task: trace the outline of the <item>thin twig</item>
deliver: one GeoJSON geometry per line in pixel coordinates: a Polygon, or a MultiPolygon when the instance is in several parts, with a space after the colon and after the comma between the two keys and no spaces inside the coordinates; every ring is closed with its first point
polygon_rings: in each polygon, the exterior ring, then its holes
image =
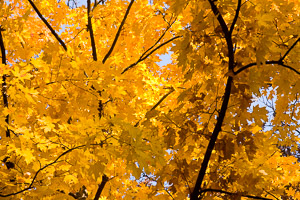
{"type": "Polygon", "coordinates": [[[86,29],[84,28],[82,28],[74,37],[66,42],[67,43],[71,42],[73,40],[84,30],[86,29]]]}
{"type": "MultiPolygon", "coordinates": [[[[162,97],[148,112],[149,112],[157,108],[170,94],[176,90],[172,87],[171,87],[169,92],[162,97]]],[[[136,127],[137,127],[142,119],[141,119],[133,126],[136,127]]]]}
{"type": "Polygon", "coordinates": [[[150,110],[151,111],[157,108],[170,94],[175,91],[173,87],[172,87],[169,92],[162,97],[150,110]]]}
{"type": "Polygon", "coordinates": [[[280,200],[278,198],[271,193],[267,191],[264,191],[273,197],[277,200],[280,200]]]}
{"type": "Polygon", "coordinates": [[[48,164],[43,167],[40,168],[35,174],[29,186],[28,187],[21,190],[17,192],[12,193],[5,195],[0,194],[0,197],[6,197],[15,195],[31,189],[34,188],[33,185],[34,184],[37,177],[40,172],[46,168],[56,163],[57,163],[57,162],[61,157],[74,150],[77,149],[81,148],[86,146],[87,145],[82,145],[80,146],[79,146],[69,149],[68,150],[64,152],[55,159],[55,160],[48,164]]]}
{"type": "MultiPolygon", "coordinates": [[[[80,149],[87,146],[88,145],[81,145],[69,149],[65,151],[61,154],[53,161],[40,168],[35,174],[29,186],[19,191],[13,193],[7,194],[6,195],[0,194],[0,197],[7,197],[22,193],[23,192],[29,190],[36,187],[33,186],[33,185],[35,182],[39,173],[43,170],[55,164],[60,161],[59,160],[60,158],[73,151],[74,150],[80,149]]],[[[88,144],[91,146],[101,146],[101,142],[100,144],[88,144]]]]}
{"type": "Polygon", "coordinates": [[[122,29],[125,23],[126,19],[128,15],[132,5],[133,5],[134,1],[135,0],[131,0],[131,1],[127,9],[123,19],[120,25],[116,35],[114,39],[113,43],[107,54],[105,56],[102,62],[104,64],[111,54],[115,46],[120,35],[122,29]]]}
{"type": "Polygon", "coordinates": [[[167,32],[175,22],[177,20],[177,16],[174,21],[170,24],[169,22],[168,25],[164,32],[163,33],[155,43],[149,48],[140,56],[141,58],[145,56],[143,55],[146,55],[148,52],[149,51],[157,45],[167,32]]]}
{"type": "Polygon", "coordinates": [[[183,36],[177,36],[175,37],[174,37],[167,41],[161,44],[155,48],[153,50],[143,57],[141,57],[137,60],[139,61],[137,61],[124,69],[121,74],[123,74],[127,71],[135,66],[139,63],[146,59],[147,58],[151,55],[157,50],[163,46],[176,39],[181,37],[183,36]]]}
{"type": "Polygon", "coordinates": [[[97,3],[97,0],[94,1],[94,7],[93,5],[92,12],[100,3],[104,4],[105,2],[105,0],[99,0],[97,3]]]}
{"type": "Polygon", "coordinates": [[[91,43],[92,49],[92,53],[94,61],[97,61],[97,57],[96,48],[94,37],[93,31],[91,18],[92,18],[90,14],[91,8],[91,0],[87,0],[87,12],[88,22],[87,29],[90,33],[91,43]]]}
{"type": "Polygon", "coordinates": [[[55,31],[43,16],[35,5],[32,0],[28,0],[31,5],[36,12],[40,18],[45,24],[49,29],[51,32],[63,47],[65,50],[66,52],[67,50],[67,48],[65,44],[55,31]]]}

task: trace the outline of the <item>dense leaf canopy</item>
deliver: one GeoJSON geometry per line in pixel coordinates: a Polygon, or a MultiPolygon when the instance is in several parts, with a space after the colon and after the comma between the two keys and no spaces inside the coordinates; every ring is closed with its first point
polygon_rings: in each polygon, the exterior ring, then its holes
{"type": "Polygon", "coordinates": [[[12,199],[191,199],[300,199],[300,157],[299,153],[300,115],[300,5],[299,0],[96,0],[79,1],[72,0],[0,0],[0,36],[1,58],[0,72],[2,77],[0,115],[0,197],[12,199]],[[159,63],[163,54],[170,56],[171,61],[159,63]]]}

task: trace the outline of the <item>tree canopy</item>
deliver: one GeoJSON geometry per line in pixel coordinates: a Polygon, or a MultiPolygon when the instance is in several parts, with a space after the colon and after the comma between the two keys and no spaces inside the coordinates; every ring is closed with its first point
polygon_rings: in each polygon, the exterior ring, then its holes
{"type": "Polygon", "coordinates": [[[11,199],[176,199],[273,199],[300,199],[300,58],[300,5],[299,0],[106,0],[84,1],[68,0],[5,0],[0,2],[1,87],[0,132],[0,197],[11,199]],[[161,63],[160,55],[169,54],[171,61],[165,65],[161,63]]]}

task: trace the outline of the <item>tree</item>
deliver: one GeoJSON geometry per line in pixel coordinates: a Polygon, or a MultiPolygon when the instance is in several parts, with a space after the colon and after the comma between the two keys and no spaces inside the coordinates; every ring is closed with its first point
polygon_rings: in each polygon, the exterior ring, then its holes
{"type": "Polygon", "coordinates": [[[2,62],[1,69],[2,83],[1,138],[0,197],[11,199],[193,199],[300,199],[298,150],[299,138],[300,110],[299,47],[300,17],[298,0],[275,1],[268,0],[234,1],[217,0],[135,1],[122,1],[88,0],[84,6],[75,1],[40,0],[16,1],[1,1],[1,21],[0,42],[2,62]],[[162,66],[158,65],[159,56],[171,51],[172,63],[162,66]]]}

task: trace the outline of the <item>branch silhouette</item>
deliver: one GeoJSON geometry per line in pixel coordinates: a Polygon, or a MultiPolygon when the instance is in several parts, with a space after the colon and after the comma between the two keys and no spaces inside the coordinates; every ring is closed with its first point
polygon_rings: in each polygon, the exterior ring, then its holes
{"type": "Polygon", "coordinates": [[[88,22],[87,29],[90,33],[91,42],[92,50],[93,60],[96,61],[97,61],[97,57],[96,48],[94,37],[93,31],[91,18],[93,17],[90,16],[91,6],[91,0],[87,0],[87,12],[88,22]]]}
{"type": "Polygon", "coordinates": [[[234,27],[236,23],[240,12],[241,4],[241,0],[238,0],[238,3],[236,11],[235,16],[231,25],[230,29],[229,33],[230,32],[231,35],[234,29],[234,27]]]}
{"type": "MultiPolygon", "coordinates": [[[[200,193],[203,194],[201,193],[212,192],[223,193],[229,195],[237,195],[240,193],[235,193],[222,190],[216,189],[204,189],[203,191],[202,189],[200,193]]],[[[273,199],[261,197],[256,196],[252,195],[248,195],[242,194],[239,196],[244,197],[255,199],[266,200],[273,200],[273,199]]]]}
{"type": "MultiPolygon", "coordinates": [[[[8,108],[8,98],[7,93],[6,74],[3,74],[2,79],[2,89],[3,103],[5,108],[8,108]]],[[[4,43],[2,34],[2,30],[3,32],[4,30],[0,25],[0,44],[2,60],[2,64],[6,65],[6,56],[4,43]]],[[[5,118],[5,121],[8,126],[9,123],[9,114],[7,114],[5,118]]],[[[7,126],[6,133],[6,137],[10,137],[10,131],[8,127],[7,126]]]]}
{"type": "MultiPolygon", "coordinates": [[[[171,90],[167,93],[154,105],[146,114],[146,116],[148,112],[149,113],[151,111],[156,109],[169,95],[175,91],[176,90],[172,87],[169,87],[171,88],[167,88],[171,90]]],[[[136,127],[137,127],[142,119],[141,119],[133,126],[136,127]]]]}
{"type": "MultiPolygon", "coordinates": [[[[7,197],[16,195],[31,189],[35,187],[33,185],[36,181],[37,177],[39,173],[50,166],[51,166],[57,163],[61,157],[62,157],[71,152],[75,150],[80,149],[87,146],[88,145],[82,145],[78,146],[71,148],[67,150],[61,154],[53,161],[40,168],[35,174],[31,182],[28,187],[25,188],[19,191],[11,193],[4,195],[0,193],[0,197],[7,197]]],[[[102,147],[102,146],[104,142],[103,140],[100,144],[88,144],[91,146],[98,146],[102,147]]],[[[107,175],[102,175],[105,176],[107,175]]],[[[102,179],[105,180],[107,179],[102,179]]],[[[103,186],[104,187],[105,183],[103,186]]]]}
{"type": "Polygon", "coordinates": [[[105,174],[102,176],[102,180],[101,184],[98,185],[98,189],[95,196],[94,200],[98,200],[99,199],[102,192],[105,186],[105,185],[109,180],[109,179],[105,174]]]}
{"type": "MultiPolygon", "coordinates": [[[[287,51],[284,55],[283,57],[276,61],[272,60],[274,61],[267,61],[263,64],[276,64],[282,66],[291,70],[295,72],[299,75],[300,75],[300,72],[298,71],[294,68],[290,66],[284,64],[284,60],[286,57],[290,52],[296,45],[300,40],[300,36],[287,51]]],[[[257,62],[253,62],[255,63],[251,63],[244,66],[240,68],[235,72],[236,71],[233,71],[234,75],[236,75],[253,66],[256,66],[257,64],[257,62]]]]}
{"type": "MultiPolygon", "coordinates": [[[[193,191],[191,194],[191,200],[198,200],[200,195],[201,188],[208,165],[213,150],[218,136],[222,129],[222,125],[225,117],[228,106],[229,101],[231,92],[231,87],[233,80],[233,79],[230,75],[227,80],[226,86],[223,98],[221,109],[217,118],[217,122],[214,129],[208,144],[201,166],[193,191]]],[[[229,70],[232,70],[234,66],[234,56],[233,45],[231,36],[231,32],[229,31],[225,21],[215,4],[213,0],[209,0],[209,2],[211,6],[211,8],[219,23],[225,36],[226,42],[227,44],[229,61],[228,66],[229,70]]],[[[236,17],[234,19],[233,27],[236,20],[238,16],[238,13],[236,13],[236,17]]]]}
{"type": "Polygon", "coordinates": [[[55,31],[43,16],[35,5],[32,0],[28,0],[31,5],[40,18],[45,24],[48,28],[58,41],[63,47],[66,52],[67,50],[67,48],[65,44],[55,31]]]}
{"type": "Polygon", "coordinates": [[[148,53],[149,54],[144,55],[144,53],[143,54],[144,56],[142,58],[142,56],[137,60],[139,61],[137,61],[124,69],[121,73],[122,74],[123,74],[127,71],[135,66],[139,63],[143,61],[151,55],[157,50],[163,46],[176,39],[181,37],[183,36],[176,36],[161,44],[148,53]]]}
{"type": "Polygon", "coordinates": [[[111,54],[116,44],[121,32],[122,28],[124,25],[127,17],[132,6],[134,2],[134,0],[131,0],[131,1],[127,9],[123,19],[120,25],[115,37],[111,47],[108,52],[105,56],[103,60],[102,61],[103,65],[104,64],[111,54]]]}

